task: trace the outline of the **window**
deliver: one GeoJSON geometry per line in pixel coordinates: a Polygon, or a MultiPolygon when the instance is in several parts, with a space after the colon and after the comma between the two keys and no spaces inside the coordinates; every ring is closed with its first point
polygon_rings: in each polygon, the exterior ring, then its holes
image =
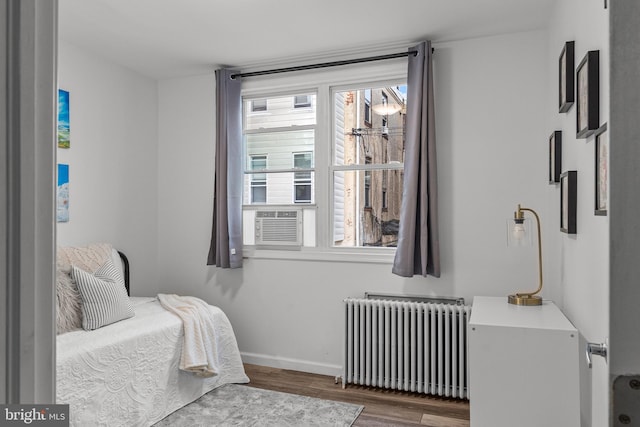
{"type": "MultiPolygon", "coordinates": [[[[380,251],[373,248],[391,248],[397,245],[404,156],[405,87],[399,79],[376,84],[365,80],[349,86],[319,78],[317,86],[307,90],[270,92],[269,81],[243,88],[243,142],[244,164],[243,227],[245,245],[255,245],[256,213],[266,211],[285,212],[294,208],[301,212],[303,251],[308,254],[290,256],[314,257],[338,249],[331,257],[348,250],[366,257],[372,252],[390,256],[390,251],[380,251]],[[378,107],[383,103],[396,108],[395,113],[380,114],[378,107]],[[321,251],[307,250],[315,246],[321,251]]],[[[295,80],[300,87],[309,87],[307,74],[304,79],[295,80]]],[[[286,77],[274,87],[286,88],[286,77]]],[[[407,75],[403,68],[397,75],[407,75]]],[[[260,256],[258,248],[254,256],[260,256]]]]}
{"type": "Polygon", "coordinates": [[[294,97],[294,108],[306,108],[311,107],[311,101],[309,95],[298,95],[294,97]]]}
{"type": "Polygon", "coordinates": [[[366,246],[387,247],[397,246],[397,240],[402,192],[402,174],[404,158],[404,120],[401,107],[393,114],[388,114],[391,101],[404,108],[405,85],[397,88],[389,87],[335,91],[335,131],[333,165],[332,163],[334,208],[333,213],[334,238],[333,245],[337,247],[362,247],[366,246]],[[366,109],[367,98],[384,107],[380,109],[385,115],[378,115],[375,108],[366,109]],[[341,100],[352,99],[364,99],[364,106],[348,105],[341,100]],[[371,111],[373,123],[378,122],[380,127],[366,127],[367,111],[371,111]],[[364,115],[360,116],[357,111],[365,111],[364,115]]]}
{"type": "Polygon", "coordinates": [[[372,108],[371,101],[371,97],[372,93],[371,89],[366,89],[363,91],[364,101],[364,123],[369,126],[371,126],[372,121],[371,119],[372,113],[371,106],[372,108]]]}
{"type": "Polygon", "coordinates": [[[383,138],[388,138],[388,114],[389,106],[388,97],[385,92],[381,92],[381,105],[382,107],[380,111],[382,112],[381,118],[382,134],[383,138]]]}
{"type": "Polygon", "coordinates": [[[315,105],[315,94],[309,94],[274,96],[258,100],[269,106],[267,113],[254,114],[257,99],[245,99],[244,104],[243,132],[244,136],[245,168],[244,205],[256,204],[287,205],[294,203],[313,203],[312,185],[313,177],[313,155],[315,144],[315,126],[316,122],[315,105]],[[299,110],[290,108],[298,98],[305,98],[311,107],[299,110]]]}
{"type": "MultiPolygon", "coordinates": [[[[266,174],[262,173],[253,173],[251,176],[251,203],[266,203],[267,189],[267,185],[266,174]]],[[[267,165],[267,155],[253,155],[251,158],[251,171],[261,170],[265,170],[267,165]]]]}
{"type": "Polygon", "coordinates": [[[251,103],[251,110],[252,112],[256,112],[267,111],[267,100],[265,99],[256,99],[258,100],[253,100],[251,103]]]}
{"type": "MultiPolygon", "coordinates": [[[[365,188],[364,199],[364,209],[371,209],[371,170],[364,170],[364,184],[365,188]]],[[[365,164],[370,165],[371,163],[371,156],[366,156],[365,164]]]]}
{"type": "MultiPolygon", "coordinates": [[[[311,172],[294,172],[294,203],[311,203],[312,199],[312,185],[311,172]]],[[[309,170],[313,167],[312,156],[313,152],[307,152],[303,153],[294,153],[294,169],[302,169],[309,170]]]]}

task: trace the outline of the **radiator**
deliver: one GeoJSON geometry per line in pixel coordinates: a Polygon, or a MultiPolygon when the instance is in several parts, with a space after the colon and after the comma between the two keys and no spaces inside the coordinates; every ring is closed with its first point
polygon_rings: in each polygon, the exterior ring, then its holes
{"type": "Polygon", "coordinates": [[[346,325],[344,360],[342,381],[344,388],[348,384],[378,387],[457,398],[469,399],[469,389],[467,324],[471,313],[471,306],[437,303],[348,298],[344,301],[346,325]]]}

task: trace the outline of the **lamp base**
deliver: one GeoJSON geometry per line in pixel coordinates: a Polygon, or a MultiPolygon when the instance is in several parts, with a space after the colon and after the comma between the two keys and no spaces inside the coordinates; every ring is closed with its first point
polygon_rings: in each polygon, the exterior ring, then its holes
{"type": "Polygon", "coordinates": [[[523,294],[517,294],[513,295],[508,295],[508,303],[511,304],[523,306],[537,306],[542,305],[542,297],[538,296],[523,294]]]}

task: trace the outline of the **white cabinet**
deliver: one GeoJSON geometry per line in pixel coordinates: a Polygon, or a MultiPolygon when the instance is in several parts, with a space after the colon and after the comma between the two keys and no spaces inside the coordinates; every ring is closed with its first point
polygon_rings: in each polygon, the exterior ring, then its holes
{"type": "Polygon", "coordinates": [[[580,425],[579,354],[579,333],[553,302],[544,301],[542,306],[519,306],[508,304],[506,297],[474,297],[469,328],[470,413],[471,427],[571,427],[580,425]]]}

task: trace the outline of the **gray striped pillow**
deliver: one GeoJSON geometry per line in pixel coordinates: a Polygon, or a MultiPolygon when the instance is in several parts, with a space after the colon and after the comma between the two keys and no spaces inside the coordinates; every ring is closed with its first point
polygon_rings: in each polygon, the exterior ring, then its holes
{"type": "Polygon", "coordinates": [[[93,330],[101,327],[134,316],[134,311],[132,305],[125,289],[123,277],[109,258],[96,272],[92,274],[72,265],[72,277],[76,283],[82,300],[83,330],[93,330]]]}

